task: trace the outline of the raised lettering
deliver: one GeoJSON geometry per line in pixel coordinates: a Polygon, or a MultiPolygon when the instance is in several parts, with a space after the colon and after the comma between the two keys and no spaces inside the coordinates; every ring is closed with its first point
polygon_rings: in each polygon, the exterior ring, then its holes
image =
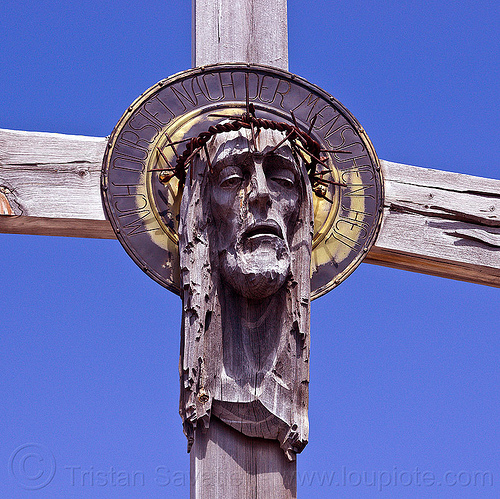
{"type": "Polygon", "coordinates": [[[188,109],[185,104],[186,101],[191,107],[196,106],[197,102],[196,96],[192,97],[184,86],[184,82],[180,82],[180,87],[170,86],[173,93],[177,98],[183,107],[185,112],[188,109]]]}
{"type": "Polygon", "coordinates": [[[279,106],[283,109],[285,109],[284,102],[285,97],[291,90],[291,83],[287,81],[279,79],[278,78],[278,82],[273,98],[273,103],[275,100],[277,95],[280,95],[281,97],[279,104],[279,106]],[[286,91],[280,91],[280,85],[283,85],[281,84],[286,85],[286,91]]]}
{"type": "Polygon", "coordinates": [[[112,169],[122,170],[136,172],[144,172],[145,165],[140,159],[126,156],[120,156],[114,155],[112,161],[112,169]]]}
{"type": "MultiPolygon", "coordinates": [[[[147,227],[146,224],[145,218],[151,214],[150,210],[145,210],[145,212],[138,210],[137,213],[137,218],[125,225],[123,225],[123,230],[130,229],[129,232],[125,232],[127,236],[137,235],[138,234],[155,230],[157,227],[147,227]],[[143,214],[139,216],[140,213],[144,213],[143,214]]],[[[119,218],[126,216],[129,216],[135,212],[131,212],[122,215],[118,215],[119,218]]]]}
{"type": "Polygon", "coordinates": [[[336,222],[336,229],[343,233],[348,231],[352,231],[356,226],[359,230],[359,233],[361,237],[361,239],[365,239],[367,235],[367,231],[363,228],[347,220],[341,219],[336,222]],[[343,229],[343,224],[347,225],[345,229],[343,229]]]}
{"type": "Polygon", "coordinates": [[[350,210],[343,206],[341,207],[347,215],[341,215],[340,219],[336,222],[336,226],[342,233],[341,225],[339,224],[344,224],[348,226],[348,230],[354,230],[355,226],[359,231],[360,235],[362,239],[366,238],[368,234],[365,228],[369,227],[369,223],[364,220],[368,217],[373,217],[370,213],[362,211],[352,209],[350,210]]]}
{"type": "Polygon", "coordinates": [[[236,98],[236,89],[235,89],[233,73],[229,73],[219,73],[219,77],[220,83],[224,99],[226,96],[226,88],[230,88],[231,92],[232,98],[236,98]],[[229,76],[229,79],[225,82],[223,76],[225,75],[229,76]]]}
{"type": "Polygon", "coordinates": [[[366,193],[366,190],[376,187],[374,184],[347,184],[347,188],[352,190],[344,192],[344,196],[351,197],[364,197],[374,199],[376,198],[371,194],[366,193]]]}
{"type": "Polygon", "coordinates": [[[198,99],[198,96],[202,96],[206,101],[210,100],[207,94],[206,87],[204,84],[205,90],[202,87],[200,83],[198,75],[192,79],[191,84],[191,89],[195,99],[198,99]]]}
{"type": "Polygon", "coordinates": [[[254,73],[248,73],[248,87],[249,99],[250,101],[259,99],[258,98],[259,94],[260,82],[260,78],[258,74],[254,73]],[[252,94],[252,90],[254,89],[254,84],[255,86],[255,94],[252,94]]]}
{"type": "Polygon", "coordinates": [[[210,73],[206,73],[201,76],[201,78],[205,86],[207,98],[212,102],[216,102],[224,98],[224,94],[222,84],[222,78],[220,74],[218,78],[216,74],[210,73]],[[214,88],[213,82],[218,87],[214,88]],[[217,90],[219,93],[217,94],[213,91],[217,90]]]}
{"type": "Polygon", "coordinates": [[[301,102],[294,108],[290,111],[296,111],[302,107],[304,104],[306,108],[305,111],[307,112],[308,108],[310,108],[307,116],[308,117],[304,120],[308,122],[312,119],[313,112],[315,107],[320,99],[320,97],[319,96],[315,97],[312,93],[308,93],[310,94],[301,102]]]}
{"type": "MultiPolygon", "coordinates": [[[[260,101],[264,103],[271,103],[273,102],[276,95],[276,91],[265,92],[265,90],[271,90],[269,89],[271,88],[266,85],[266,79],[269,80],[274,80],[276,79],[272,77],[267,75],[264,75],[263,77],[260,85],[259,96],[260,101]],[[273,96],[269,99],[265,99],[264,96],[267,92],[268,93],[273,96]]],[[[278,79],[278,83],[279,85],[279,81],[278,79]]],[[[277,84],[276,87],[277,89],[277,84]]]]}
{"type": "Polygon", "coordinates": [[[340,118],[340,114],[339,117],[334,120],[331,126],[324,136],[324,138],[328,143],[331,147],[340,148],[345,144],[345,138],[343,134],[347,130],[351,130],[351,126],[347,123],[343,123],[338,126],[334,128],[336,124],[338,118],[340,118]],[[328,139],[333,135],[336,135],[340,133],[343,140],[341,144],[333,146],[328,139]]]}
{"type": "Polygon", "coordinates": [[[127,130],[120,135],[120,140],[121,140],[140,149],[147,151],[149,147],[150,143],[134,131],[127,130]]]}
{"type": "Polygon", "coordinates": [[[143,114],[139,112],[135,115],[129,120],[128,125],[131,129],[137,131],[141,131],[141,137],[145,140],[151,142],[161,131],[161,125],[152,121],[148,116],[143,114]]]}
{"type": "Polygon", "coordinates": [[[175,115],[165,103],[159,99],[159,96],[153,96],[145,103],[143,108],[145,113],[153,120],[162,127],[168,124],[175,116],[175,115]]]}
{"type": "Polygon", "coordinates": [[[115,187],[122,188],[120,187],[126,188],[126,192],[124,192],[120,194],[115,194],[115,189],[113,190],[113,194],[115,197],[122,196],[134,196],[136,192],[137,186],[136,184],[118,184],[112,181],[112,185],[115,187]],[[134,191],[130,190],[134,188],[134,191]]]}
{"type": "Polygon", "coordinates": [[[123,217],[128,214],[132,214],[134,212],[139,212],[143,210],[147,207],[148,203],[147,198],[142,194],[132,196],[124,194],[125,195],[114,195],[114,198],[121,198],[114,201],[114,205],[117,212],[121,213],[123,217]]]}
{"type": "Polygon", "coordinates": [[[341,115],[332,107],[329,105],[325,105],[314,115],[317,116],[313,129],[320,130],[333,123],[334,125],[341,115]],[[329,118],[325,114],[327,115],[333,112],[333,116],[329,118]]]}
{"type": "Polygon", "coordinates": [[[326,243],[327,242],[332,238],[333,238],[347,246],[352,249],[357,249],[361,246],[359,242],[356,241],[351,239],[344,234],[340,232],[339,233],[335,224],[332,228],[332,230],[326,239],[326,243]]]}
{"type": "Polygon", "coordinates": [[[362,179],[366,182],[370,181],[374,179],[373,169],[371,165],[357,165],[355,161],[353,161],[353,165],[351,167],[344,170],[340,170],[341,172],[342,181],[345,183],[352,182],[352,176],[355,175],[361,180],[362,179]]]}
{"type": "MultiPolygon", "coordinates": [[[[130,157],[143,160],[147,158],[148,153],[148,149],[143,147],[139,146],[137,142],[132,142],[128,140],[124,139],[124,135],[122,134],[117,141],[115,145],[115,151],[120,154],[130,157]]],[[[129,134],[135,134],[135,132],[128,131],[129,134]]]]}

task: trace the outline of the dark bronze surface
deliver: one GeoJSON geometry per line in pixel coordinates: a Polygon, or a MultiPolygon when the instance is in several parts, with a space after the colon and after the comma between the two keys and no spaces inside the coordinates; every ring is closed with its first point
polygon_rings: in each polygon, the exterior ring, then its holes
{"type": "Polygon", "coordinates": [[[188,165],[191,155],[189,139],[195,138],[213,126],[242,115],[251,107],[258,119],[288,124],[287,131],[295,126],[320,144],[322,157],[312,156],[310,151],[303,150],[304,157],[317,163],[316,183],[314,187],[315,222],[311,268],[311,285],[312,299],[320,296],[336,286],[357,267],[374,241],[381,221],[383,194],[383,186],[378,159],[371,143],[363,129],[346,108],[323,90],[292,74],[264,66],[226,64],[188,70],[161,81],[149,89],[130,106],[113,131],[103,163],[102,190],[105,209],[119,240],[136,263],[155,280],[175,293],[179,293],[179,271],[177,237],[179,205],[182,194],[182,175],[175,175],[179,157],[188,165]]]}

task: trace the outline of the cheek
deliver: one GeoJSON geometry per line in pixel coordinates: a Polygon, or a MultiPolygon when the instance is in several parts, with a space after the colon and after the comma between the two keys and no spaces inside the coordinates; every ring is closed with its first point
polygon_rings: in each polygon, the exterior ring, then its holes
{"type": "Polygon", "coordinates": [[[288,195],[280,197],[277,202],[279,206],[279,210],[282,215],[284,221],[287,225],[290,222],[294,223],[297,217],[299,209],[299,196],[298,192],[294,191],[294,192],[287,193],[288,195]]]}
{"type": "Polygon", "coordinates": [[[222,237],[234,231],[238,224],[240,219],[240,197],[237,193],[220,190],[213,190],[211,201],[211,210],[213,222],[216,227],[220,229],[222,237]]]}

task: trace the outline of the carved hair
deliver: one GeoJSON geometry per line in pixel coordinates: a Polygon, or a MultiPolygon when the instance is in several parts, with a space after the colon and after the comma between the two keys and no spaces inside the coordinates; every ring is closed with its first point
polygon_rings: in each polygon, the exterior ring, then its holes
{"type": "MultiPolygon", "coordinates": [[[[211,179],[208,170],[213,158],[226,148],[225,143],[243,139],[249,151],[253,137],[248,129],[215,135],[208,144],[209,159],[203,151],[192,160],[187,174],[180,210],[179,241],[181,284],[181,296],[183,303],[180,366],[181,390],[180,411],[190,450],[196,427],[207,428],[212,414],[227,422],[224,414],[231,414],[232,422],[237,414],[253,414],[254,420],[242,415],[240,424],[235,427],[246,435],[278,439],[284,451],[290,459],[306,445],[308,436],[309,330],[310,310],[310,265],[313,224],[312,192],[307,172],[301,158],[296,157],[300,178],[300,197],[297,221],[290,239],[291,264],[289,276],[280,293],[283,315],[280,321],[281,329],[269,372],[258,373],[260,377],[251,388],[240,380],[234,380],[224,365],[224,349],[227,344],[228,321],[224,316],[224,287],[211,250],[210,226],[212,218],[210,202],[211,179]]],[[[263,144],[277,145],[286,137],[284,132],[262,129],[258,136],[257,149],[263,144]]]]}

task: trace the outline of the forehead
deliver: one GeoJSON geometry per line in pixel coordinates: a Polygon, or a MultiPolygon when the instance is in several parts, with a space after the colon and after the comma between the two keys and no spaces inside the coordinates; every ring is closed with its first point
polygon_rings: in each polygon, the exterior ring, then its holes
{"type": "MultiPolygon", "coordinates": [[[[260,129],[260,133],[255,132],[255,148],[257,152],[253,152],[254,150],[252,135],[250,130],[244,129],[235,132],[230,132],[216,135],[207,145],[210,158],[210,162],[215,170],[219,170],[225,166],[231,164],[242,164],[260,158],[269,158],[271,152],[285,137],[285,133],[277,131],[260,129]]],[[[272,152],[272,157],[277,159],[278,162],[289,168],[299,169],[289,144],[286,142],[272,152]]]]}

